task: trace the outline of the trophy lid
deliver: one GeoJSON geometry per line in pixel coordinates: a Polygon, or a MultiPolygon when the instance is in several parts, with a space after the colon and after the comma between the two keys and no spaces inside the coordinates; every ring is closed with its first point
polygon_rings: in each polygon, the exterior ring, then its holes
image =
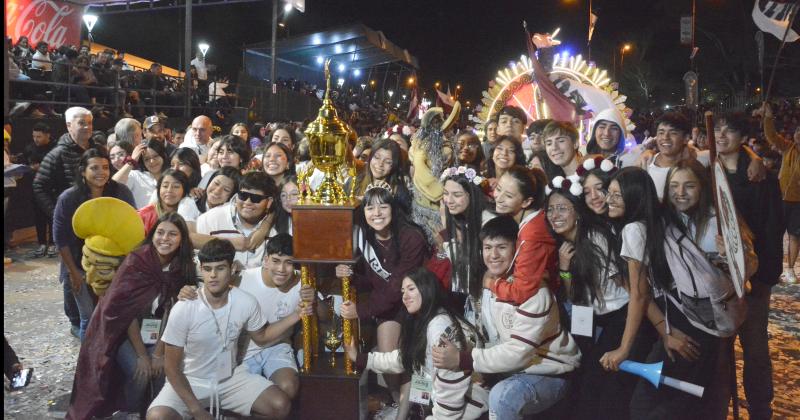
{"type": "Polygon", "coordinates": [[[305,133],[309,138],[314,137],[321,137],[325,135],[336,135],[347,136],[351,131],[347,124],[339,118],[335,106],[330,98],[331,84],[331,77],[329,68],[331,60],[327,58],[324,67],[326,82],[326,90],[322,105],[318,112],[317,118],[307,126],[305,133]]]}

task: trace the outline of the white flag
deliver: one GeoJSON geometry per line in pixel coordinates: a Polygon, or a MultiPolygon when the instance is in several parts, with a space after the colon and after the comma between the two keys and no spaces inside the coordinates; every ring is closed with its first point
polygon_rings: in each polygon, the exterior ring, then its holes
{"type": "Polygon", "coordinates": [[[754,5],[752,16],[758,28],[765,32],[771,33],[780,40],[784,40],[784,34],[786,42],[793,42],[800,39],[800,36],[796,27],[800,21],[795,20],[795,25],[786,32],[793,14],[797,13],[798,2],[788,2],[757,0],[754,5]]]}

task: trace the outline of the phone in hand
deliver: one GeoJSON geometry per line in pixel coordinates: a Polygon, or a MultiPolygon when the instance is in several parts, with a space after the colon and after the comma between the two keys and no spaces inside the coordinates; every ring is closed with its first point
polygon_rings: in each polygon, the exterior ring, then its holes
{"type": "Polygon", "coordinates": [[[11,390],[17,390],[26,387],[29,383],[31,379],[33,371],[33,368],[26,368],[28,369],[23,369],[15,373],[11,381],[11,390]]]}

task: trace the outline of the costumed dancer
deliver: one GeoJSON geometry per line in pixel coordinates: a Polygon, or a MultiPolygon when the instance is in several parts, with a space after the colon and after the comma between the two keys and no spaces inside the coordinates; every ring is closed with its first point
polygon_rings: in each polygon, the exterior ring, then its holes
{"type": "Polygon", "coordinates": [[[439,205],[443,192],[443,185],[439,178],[446,167],[449,159],[453,154],[453,146],[448,144],[444,133],[453,123],[460,112],[460,103],[456,102],[451,113],[445,122],[443,116],[444,112],[442,108],[436,107],[430,109],[423,115],[420,129],[414,134],[409,152],[409,159],[415,168],[412,178],[414,187],[412,208],[414,221],[423,228],[430,244],[434,243],[435,236],[442,228],[439,215],[439,205]]]}

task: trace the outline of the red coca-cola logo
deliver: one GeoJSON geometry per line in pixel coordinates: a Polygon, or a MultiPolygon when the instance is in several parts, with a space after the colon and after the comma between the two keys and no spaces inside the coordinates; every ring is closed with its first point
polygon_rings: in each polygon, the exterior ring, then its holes
{"type": "Polygon", "coordinates": [[[51,47],[56,48],[64,45],[79,44],[81,32],[81,14],[78,8],[68,3],[54,0],[10,0],[6,4],[7,27],[11,38],[15,41],[21,36],[27,36],[32,46],[41,41],[47,42],[51,47]]]}

